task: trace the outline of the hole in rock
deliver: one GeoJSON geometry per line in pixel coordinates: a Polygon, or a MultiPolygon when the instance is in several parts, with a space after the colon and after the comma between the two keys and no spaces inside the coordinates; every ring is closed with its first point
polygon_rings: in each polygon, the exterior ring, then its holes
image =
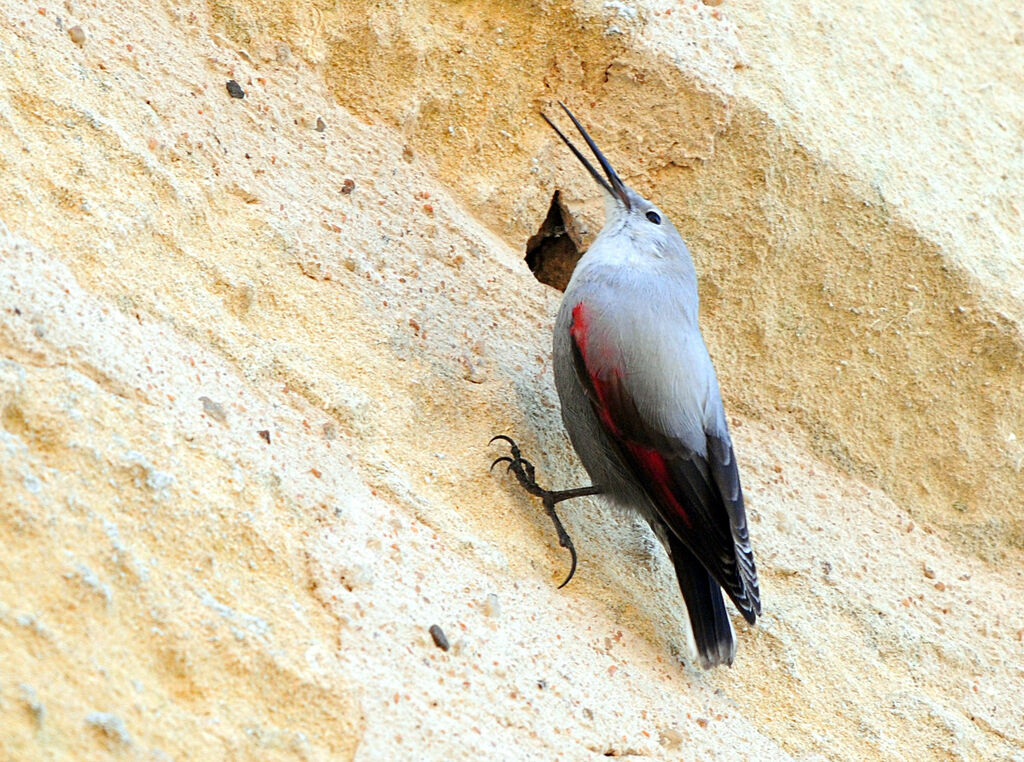
{"type": "Polygon", "coordinates": [[[538,280],[561,291],[565,290],[575,266],[582,254],[567,231],[559,197],[559,191],[555,191],[548,213],[539,230],[527,241],[525,261],[538,280]]]}

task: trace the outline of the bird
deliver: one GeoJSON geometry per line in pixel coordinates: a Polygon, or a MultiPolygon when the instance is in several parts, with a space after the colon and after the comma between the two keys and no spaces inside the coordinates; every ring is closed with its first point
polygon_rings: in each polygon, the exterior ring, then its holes
{"type": "Polygon", "coordinates": [[[528,492],[542,498],[562,545],[571,552],[572,565],[564,587],[576,571],[576,549],[557,515],[556,505],[562,501],[595,494],[644,518],[669,554],[685,604],[698,662],[704,669],[733,664],[736,650],[735,634],[725,606],[723,591],[751,626],[761,613],[760,592],[737,463],[715,370],[699,328],[697,274],[688,246],[663,210],[625,184],[575,115],[558,101],[600,165],[603,175],[544,112],[540,114],[597,183],[605,199],[605,225],[577,264],[564,293],[554,326],[552,367],[564,428],[593,484],[555,492],[538,486],[534,468],[511,437],[501,434],[493,438],[509,443],[511,455],[498,458],[491,465],[504,462],[528,492]]]}

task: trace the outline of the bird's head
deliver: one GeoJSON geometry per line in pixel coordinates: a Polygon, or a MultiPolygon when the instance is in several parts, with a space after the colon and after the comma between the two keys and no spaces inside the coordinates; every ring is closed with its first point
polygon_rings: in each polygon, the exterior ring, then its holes
{"type": "Polygon", "coordinates": [[[687,249],[674,225],[658,207],[625,184],[579,121],[563,103],[559,101],[559,105],[565,111],[592,151],[603,171],[603,176],[591,163],[546,115],[540,114],[584,166],[604,193],[606,221],[599,236],[625,236],[634,249],[661,257],[685,254],[689,258],[687,249]]]}

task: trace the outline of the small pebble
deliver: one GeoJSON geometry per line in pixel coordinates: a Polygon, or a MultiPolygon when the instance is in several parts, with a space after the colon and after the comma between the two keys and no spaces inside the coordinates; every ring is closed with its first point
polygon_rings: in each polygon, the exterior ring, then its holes
{"type": "Polygon", "coordinates": [[[935,571],[930,567],[928,565],[924,565],[923,572],[924,576],[928,579],[934,579],[936,575],[935,571]]]}
{"type": "Polygon", "coordinates": [[[344,195],[350,195],[354,191],[355,187],[355,182],[350,178],[348,178],[343,181],[341,192],[344,195]]]}
{"type": "Polygon", "coordinates": [[[203,396],[199,398],[203,405],[204,412],[218,422],[225,423],[227,419],[226,413],[221,405],[211,400],[209,397],[203,396]]]}
{"type": "Polygon", "coordinates": [[[435,645],[439,648],[446,652],[451,648],[447,637],[439,625],[435,624],[430,626],[429,631],[435,645]]]}
{"type": "Polygon", "coordinates": [[[245,97],[245,92],[236,80],[229,80],[226,85],[227,91],[232,98],[241,99],[245,97]]]}
{"type": "Polygon", "coordinates": [[[320,132],[324,132],[326,128],[326,124],[321,117],[317,117],[316,124],[316,131],[320,132]]]}
{"type": "Polygon", "coordinates": [[[260,430],[256,433],[269,445],[271,443],[271,439],[269,430],[260,430]]]}
{"type": "Polygon", "coordinates": [[[75,25],[68,30],[69,37],[73,43],[81,47],[84,43],[86,39],[86,35],[81,26],[75,25]]]}

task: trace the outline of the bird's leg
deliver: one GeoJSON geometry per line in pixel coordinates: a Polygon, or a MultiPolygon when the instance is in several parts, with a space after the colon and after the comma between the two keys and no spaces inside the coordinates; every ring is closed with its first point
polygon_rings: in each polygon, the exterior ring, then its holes
{"type": "Polygon", "coordinates": [[[535,470],[533,464],[523,458],[517,444],[506,435],[497,435],[490,441],[503,440],[509,444],[512,457],[502,456],[493,461],[491,469],[500,462],[508,463],[508,470],[515,474],[519,483],[528,493],[541,498],[546,512],[554,523],[561,547],[566,548],[571,553],[571,566],[568,576],[558,587],[560,589],[569,583],[574,575],[577,565],[577,554],[573,543],[556,512],[555,505],[565,500],[602,493],[602,489],[595,485],[586,487],[557,491],[547,490],[539,486],[535,479],[535,470]]]}

